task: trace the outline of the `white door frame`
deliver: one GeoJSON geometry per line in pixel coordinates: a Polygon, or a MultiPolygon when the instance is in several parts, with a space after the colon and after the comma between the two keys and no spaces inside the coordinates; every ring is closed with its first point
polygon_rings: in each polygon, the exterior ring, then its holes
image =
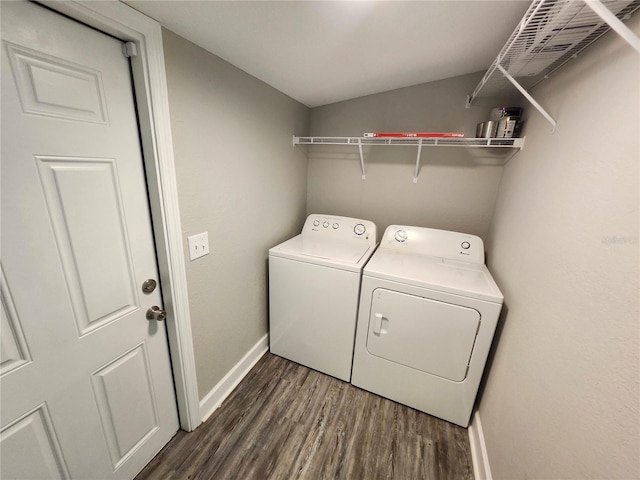
{"type": "Polygon", "coordinates": [[[57,0],[39,2],[50,8],[126,42],[133,42],[137,47],[137,56],[131,58],[133,80],[138,112],[141,138],[157,253],[164,306],[167,312],[167,326],[180,423],[182,430],[192,431],[201,423],[201,419],[190,318],[183,245],[174,162],[162,37],[160,24],[123,3],[116,1],[105,2],[57,0]]]}

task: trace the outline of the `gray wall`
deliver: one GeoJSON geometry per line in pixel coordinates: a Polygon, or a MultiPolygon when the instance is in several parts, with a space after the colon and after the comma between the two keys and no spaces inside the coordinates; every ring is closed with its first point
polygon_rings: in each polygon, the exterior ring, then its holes
{"type": "MultiPolygon", "coordinates": [[[[480,413],[493,479],[582,479],[589,478],[640,479],[639,298],[639,116],[640,64],[638,54],[612,32],[533,91],[536,97],[559,122],[554,134],[540,115],[532,112],[526,130],[526,148],[505,167],[490,233],[489,266],[504,293],[507,310],[480,404],[480,413]]],[[[640,16],[632,22],[636,34],[640,32],[640,16]]]]}
{"type": "Polygon", "coordinates": [[[186,249],[188,285],[199,394],[202,399],[267,331],[267,277],[266,264],[268,248],[299,232],[305,217],[307,160],[302,151],[293,147],[291,141],[292,134],[305,134],[308,128],[309,109],[233,66],[167,30],[163,30],[163,36],[181,218],[186,248],[186,236],[208,230],[211,254],[189,263],[186,249]]]}
{"type": "MultiPolygon", "coordinates": [[[[405,224],[445,229],[486,236],[503,168],[487,151],[446,147],[423,147],[418,183],[412,183],[418,148],[404,146],[382,147],[365,147],[366,181],[361,179],[358,147],[314,147],[310,148],[308,180],[307,213],[335,214],[367,219],[376,223],[380,235],[389,224],[405,224]]],[[[312,109],[310,134],[317,136],[361,136],[364,132],[387,131],[444,131],[461,132],[474,137],[477,123],[486,119],[492,107],[515,103],[513,99],[479,98],[469,110],[465,108],[466,96],[473,91],[482,74],[472,74],[355,99],[312,109]]],[[[523,100],[516,97],[515,105],[523,100]]]]}

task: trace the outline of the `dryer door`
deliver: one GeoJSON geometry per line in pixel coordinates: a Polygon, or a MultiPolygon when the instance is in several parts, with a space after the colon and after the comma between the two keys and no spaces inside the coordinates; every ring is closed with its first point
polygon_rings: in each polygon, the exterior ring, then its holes
{"type": "Polygon", "coordinates": [[[465,379],[469,362],[480,323],[480,313],[475,309],[421,297],[378,288],[373,293],[367,340],[367,349],[372,355],[457,382],[465,379]]]}

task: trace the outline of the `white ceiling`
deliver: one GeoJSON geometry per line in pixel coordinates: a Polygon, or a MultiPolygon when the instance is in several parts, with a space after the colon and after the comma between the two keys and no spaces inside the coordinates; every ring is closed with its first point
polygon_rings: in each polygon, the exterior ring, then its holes
{"type": "Polygon", "coordinates": [[[300,102],[311,107],[484,70],[488,68],[531,3],[527,0],[332,1],[258,1],[124,0],[127,4],[160,22],[163,26],[218,56],[300,102]]]}

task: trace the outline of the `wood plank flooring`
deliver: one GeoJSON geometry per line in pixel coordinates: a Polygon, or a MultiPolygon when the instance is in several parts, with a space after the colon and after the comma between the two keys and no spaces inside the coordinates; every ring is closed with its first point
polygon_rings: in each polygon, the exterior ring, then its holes
{"type": "Polygon", "coordinates": [[[467,430],[357,388],[349,384],[271,354],[267,352],[214,414],[192,433],[180,431],[135,479],[241,479],[245,480],[282,479],[320,479],[473,480],[473,475],[467,430]]]}

